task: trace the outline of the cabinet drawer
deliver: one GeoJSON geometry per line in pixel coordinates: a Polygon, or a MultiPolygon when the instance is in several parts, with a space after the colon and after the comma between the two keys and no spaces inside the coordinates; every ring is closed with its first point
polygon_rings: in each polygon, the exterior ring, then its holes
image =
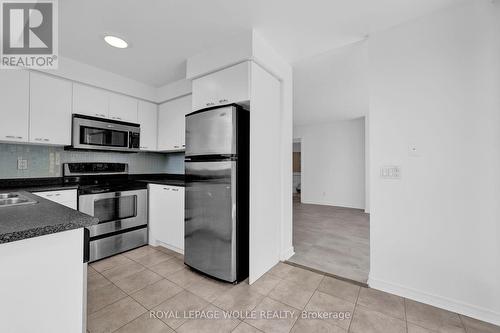
{"type": "Polygon", "coordinates": [[[52,191],[36,192],[32,193],[48,200],[62,204],[71,208],[76,209],[77,193],[76,189],[71,190],[52,191]]]}

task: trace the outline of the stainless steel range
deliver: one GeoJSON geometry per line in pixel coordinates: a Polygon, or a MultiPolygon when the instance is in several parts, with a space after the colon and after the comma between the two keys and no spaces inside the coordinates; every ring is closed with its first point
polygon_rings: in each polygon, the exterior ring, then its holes
{"type": "Polygon", "coordinates": [[[148,243],[147,183],[128,180],[128,165],[123,163],[66,163],[64,167],[64,183],[75,183],[79,184],[78,195],[78,210],[99,219],[99,224],[89,227],[90,235],[90,255],[89,262],[91,262],[141,246],[148,243]]]}

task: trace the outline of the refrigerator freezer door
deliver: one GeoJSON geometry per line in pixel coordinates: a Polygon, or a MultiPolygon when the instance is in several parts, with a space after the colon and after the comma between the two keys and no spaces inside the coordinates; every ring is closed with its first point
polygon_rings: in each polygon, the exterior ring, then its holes
{"type": "Polygon", "coordinates": [[[237,278],[236,271],[236,161],[218,161],[216,162],[186,162],[186,175],[187,181],[185,194],[186,198],[185,225],[185,263],[191,267],[217,278],[233,283],[237,278]]]}
{"type": "Polygon", "coordinates": [[[186,117],[186,147],[185,156],[214,155],[231,155],[236,154],[236,108],[232,106],[220,107],[222,108],[213,109],[190,115],[186,117]]]}

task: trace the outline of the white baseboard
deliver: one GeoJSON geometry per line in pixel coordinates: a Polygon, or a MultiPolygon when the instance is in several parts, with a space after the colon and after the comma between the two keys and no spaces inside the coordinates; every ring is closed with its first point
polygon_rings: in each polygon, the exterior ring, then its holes
{"type": "Polygon", "coordinates": [[[301,203],[306,204],[321,205],[325,206],[329,206],[345,208],[359,209],[364,211],[365,207],[363,205],[363,207],[355,205],[349,205],[336,203],[324,201],[318,201],[308,200],[304,200],[302,196],[301,198],[301,203]]]}
{"type": "Polygon", "coordinates": [[[295,253],[294,251],[294,247],[293,246],[289,248],[282,252],[280,256],[280,260],[283,261],[287,260],[292,257],[295,253]]]}
{"type": "Polygon", "coordinates": [[[160,246],[168,249],[178,253],[180,254],[184,254],[184,250],[167,244],[157,240],[155,240],[154,243],[154,245],[150,243],[150,245],[154,246],[160,246]]]}
{"type": "Polygon", "coordinates": [[[369,277],[368,284],[371,288],[380,290],[403,297],[427,304],[470,317],[497,325],[500,325],[500,313],[474,305],[445,297],[431,294],[389,282],[369,277]]]}

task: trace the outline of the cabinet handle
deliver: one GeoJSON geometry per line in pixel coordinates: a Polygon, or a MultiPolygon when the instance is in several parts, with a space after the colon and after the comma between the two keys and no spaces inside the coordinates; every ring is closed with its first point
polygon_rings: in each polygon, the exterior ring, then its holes
{"type": "Polygon", "coordinates": [[[211,102],[207,103],[206,102],[206,106],[212,106],[216,104],[212,102],[211,102]]]}
{"type": "Polygon", "coordinates": [[[42,140],[46,141],[44,142],[49,142],[50,140],[46,138],[42,140]]]}
{"type": "Polygon", "coordinates": [[[177,145],[174,145],[174,148],[181,148],[177,145]]]}
{"type": "Polygon", "coordinates": [[[96,116],[105,118],[106,116],[103,114],[95,114],[96,116]]]}
{"type": "Polygon", "coordinates": [[[14,139],[17,137],[10,135],[8,135],[4,137],[14,139]]]}
{"type": "Polygon", "coordinates": [[[170,188],[162,188],[165,190],[170,190],[170,188]]]}
{"type": "Polygon", "coordinates": [[[122,120],[122,118],[118,117],[112,117],[112,119],[118,120],[122,120]]]}
{"type": "Polygon", "coordinates": [[[56,193],[55,196],[60,196],[61,194],[60,193],[56,193]]]}
{"type": "Polygon", "coordinates": [[[43,141],[43,139],[41,138],[35,138],[35,141],[43,141]]]}
{"type": "Polygon", "coordinates": [[[177,189],[172,189],[172,191],[180,191],[177,189]]]}
{"type": "Polygon", "coordinates": [[[185,144],[183,144],[182,147],[185,147],[185,144]]]}
{"type": "Polygon", "coordinates": [[[224,103],[229,101],[226,99],[222,99],[218,101],[220,102],[218,103],[224,103]]]}
{"type": "Polygon", "coordinates": [[[18,136],[15,138],[19,139],[23,139],[23,137],[22,136],[18,136]]]}

